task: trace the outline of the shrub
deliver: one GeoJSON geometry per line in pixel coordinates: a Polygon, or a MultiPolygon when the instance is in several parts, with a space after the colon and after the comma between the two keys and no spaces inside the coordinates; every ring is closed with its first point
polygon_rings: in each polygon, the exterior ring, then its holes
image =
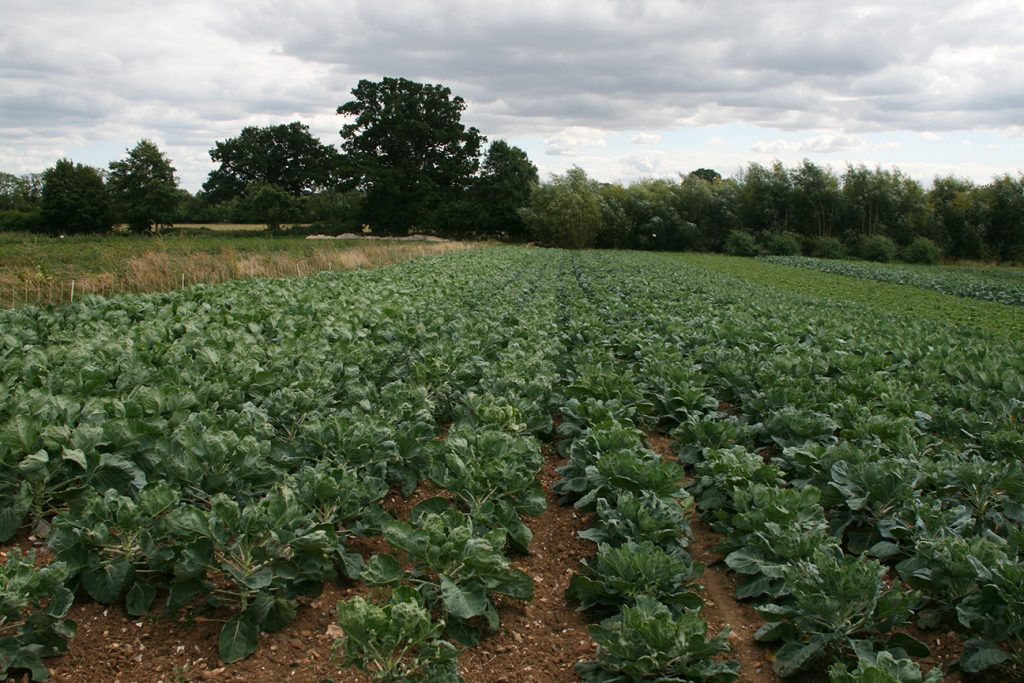
{"type": "Polygon", "coordinates": [[[760,252],[756,241],[753,235],[747,231],[735,230],[730,232],[724,244],[724,249],[727,254],[739,256],[755,256],[760,252]]]}
{"type": "Polygon", "coordinates": [[[888,237],[881,235],[870,235],[861,238],[858,243],[857,250],[859,256],[866,260],[881,262],[890,262],[895,259],[897,248],[894,242],[888,237]]]}
{"type": "Polygon", "coordinates": [[[801,255],[801,246],[799,237],[791,232],[770,233],[765,242],[765,248],[768,253],[774,255],[801,255]]]}
{"type": "Polygon", "coordinates": [[[812,237],[808,242],[807,251],[811,256],[819,258],[836,259],[841,259],[845,257],[846,251],[841,241],[836,238],[828,236],[812,237]]]}
{"type": "Polygon", "coordinates": [[[911,263],[932,264],[938,263],[942,255],[941,248],[928,238],[918,236],[909,244],[902,249],[901,256],[903,260],[911,263]]]}
{"type": "Polygon", "coordinates": [[[40,210],[25,211],[21,210],[0,210],[0,232],[6,231],[23,232],[31,232],[36,233],[45,232],[45,226],[42,215],[40,210]]]}

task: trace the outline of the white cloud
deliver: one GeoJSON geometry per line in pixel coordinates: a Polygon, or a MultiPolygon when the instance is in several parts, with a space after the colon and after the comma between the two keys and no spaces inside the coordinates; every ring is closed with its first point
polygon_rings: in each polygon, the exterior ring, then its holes
{"type": "Polygon", "coordinates": [[[578,156],[583,148],[605,147],[606,143],[603,132],[596,129],[584,127],[570,127],[562,130],[550,137],[545,139],[545,154],[557,156],[578,156]]]}
{"type": "Polygon", "coordinates": [[[662,140],[662,135],[651,133],[639,133],[633,137],[632,142],[633,144],[644,145],[648,145],[660,143],[662,140]]]}
{"type": "Polygon", "coordinates": [[[637,155],[630,155],[622,158],[621,161],[628,170],[645,175],[653,174],[660,170],[665,157],[664,153],[652,152],[647,154],[637,155]]]}
{"type": "Polygon", "coordinates": [[[775,140],[771,141],[760,141],[753,144],[751,149],[756,152],[766,154],[779,154],[783,153],[798,154],[816,153],[821,154],[834,153],[839,151],[860,150],[868,147],[867,143],[860,137],[843,134],[824,134],[798,141],[775,140]]]}

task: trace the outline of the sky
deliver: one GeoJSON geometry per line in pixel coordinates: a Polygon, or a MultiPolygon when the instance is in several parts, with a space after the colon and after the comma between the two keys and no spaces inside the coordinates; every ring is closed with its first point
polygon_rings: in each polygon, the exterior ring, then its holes
{"type": "Polygon", "coordinates": [[[1024,169],[1024,2],[1013,0],[768,1],[764,0],[323,0],[112,1],[100,0],[0,0],[0,170],[17,174],[41,171],[63,157],[105,168],[143,138],[152,139],[170,157],[186,190],[197,191],[213,166],[208,155],[215,142],[238,135],[243,127],[303,121],[325,143],[339,145],[343,118],[335,113],[360,80],[392,76],[445,85],[467,101],[462,122],[524,149],[545,177],[578,165],[600,181],[626,183],[642,177],[672,177],[704,167],[731,177],[751,162],[796,165],[805,159],[843,171],[848,163],[897,168],[927,184],[936,174],[964,176],[980,183],[1024,169]]]}

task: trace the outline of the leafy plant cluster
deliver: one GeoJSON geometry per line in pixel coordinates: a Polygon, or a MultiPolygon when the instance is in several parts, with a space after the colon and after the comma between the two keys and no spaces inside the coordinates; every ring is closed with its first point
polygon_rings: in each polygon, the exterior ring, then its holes
{"type": "MultiPolygon", "coordinates": [[[[911,619],[924,626],[939,610],[958,619],[970,646],[959,666],[965,670],[1013,666],[1018,641],[1012,626],[998,629],[972,621],[942,601],[937,581],[929,588],[909,580],[913,568],[901,565],[935,534],[968,538],[981,533],[1013,564],[1019,561],[1014,520],[1022,500],[1017,477],[1021,433],[1020,358],[1001,340],[918,319],[890,317],[858,307],[816,301],[812,310],[803,298],[761,292],[709,272],[688,270],[685,281],[667,258],[663,270],[648,258],[633,276],[617,258],[594,253],[576,274],[578,287],[568,339],[589,362],[595,343],[607,357],[607,376],[631,379],[640,396],[627,387],[588,379],[588,386],[607,390],[598,399],[566,405],[565,437],[582,436],[573,418],[593,416],[596,425],[619,409],[633,422],[671,431],[681,462],[695,467],[691,491],[701,513],[724,533],[729,565],[744,575],[739,594],[765,608],[772,628],[761,635],[784,644],[776,668],[787,673],[833,661],[853,670],[890,657],[905,671],[915,670],[913,659],[925,653],[921,645],[900,633],[911,619]],[[692,396],[707,395],[670,418],[656,408],[659,374],[688,376],[692,396]],[[874,596],[855,613],[829,623],[811,594],[844,594],[874,596]],[[822,581],[801,583],[796,568],[822,581]],[[586,301],[598,301],[590,318],[586,301]]],[[[577,501],[585,467],[572,454],[575,440],[562,447],[571,458],[561,490],[577,501]]],[[[967,593],[979,596],[990,580],[964,559],[960,573],[967,593]]],[[[1005,601],[991,613],[1012,613],[1005,601]]]]}
{"type": "Polygon", "coordinates": [[[979,568],[1000,561],[1019,566],[1020,456],[1021,431],[1020,358],[1004,342],[947,325],[881,315],[862,308],[816,301],[812,312],[803,298],[764,294],[709,273],[693,273],[683,288],[648,264],[643,290],[622,285],[629,280],[610,278],[600,296],[607,348],[620,346],[624,370],[642,376],[644,357],[637,336],[658,339],[652,346],[680,350],[689,367],[696,366],[719,405],[688,413],[672,431],[681,461],[695,467],[691,490],[701,513],[724,533],[728,565],[743,575],[738,594],[764,607],[772,629],[761,636],[784,641],[776,669],[789,674],[821,658],[869,668],[885,652],[906,663],[924,651],[900,633],[900,625],[912,620],[927,627],[957,619],[969,644],[959,666],[966,671],[1019,666],[1019,635],[1014,635],[1013,606],[979,568]],[[842,594],[847,582],[875,600],[843,625],[812,614],[823,602],[807,595],[842,594]],[[984,595],[1001,628],[969,617],[970,605],[984,595]],[[964,549],[955,568],[948,550],[933,560],[935,540],[974,547],[964,549]],[[820,578],[820,585],[799,581],[803,574],[820,578]]]}
{"type": "Polygon", "coordinates": [[[75,633],[76,623],[66,617],[73,602],[73,593],[64,586],[68,569],[60,562],[41,567],[36,566],[35,552],[23,553],[16,548],[7,551],[5,560],[0,566],[0,676],[5,680],[17,671],[28,671],[33,681],[48,679],[48,671],[41,659],[64,653],[67,648],[68,641],[75,633]]]}
{"type": "Polygon", "coordinates": [[[528,430],[544,431],[550,422],[551,349],[543,335],[526,344],[520,337],[535,319],[512,320],[529,300],[541,304],[552,285],[514,288],[524,263],[481,262],[474,273],[413,262],[395,271],[218,287],[216,304],[205,287],[169,295],[133,297],[59,309],[27,309],[6,314],[0,356],[6,400],[0,408],[0,490],[13,504],[0,515],[2,539],[29,532],[46,537],[73,590],[104,603],[123,602],[129,613],[203,611],[224,621],[219,652],[227,663],[250,655],[260,634],[289,624],[302,598],[314,595],[334,576],[360,577],[363,559],[346,548],[351,537],[384,531],[390,518],[378,504],[393,486],[409,492],[419,480],[433,477],[471,512],[525,548],[530,532],[518,515],[539,513],[545,502],[535,481],[540,452],[528,430]],[[461,421],[443,445],[436,437],[457,412],[461,421]],[[479,317],[477,301],[488,301],[497,318],[479,317]],[[517,468],[504,455],[522,456],[517,468]]]}
{"type": "Polygon", "coordinates": [[[597,512],[592,526],[579,535],[597,544],[597,556],[584,561],[572,578],[565,595],[581,609],[605,619],[589,629],[597,646],[596,659],[579,662],[576,670],[587,683],[619,681],[676,680],[729,682],[737,679],[739,665],[735,660],[723,658],[729,651],[725,633],[710,638],[699,612],[703,605],[697,581],[704,568],[688,555],[689,527],[686,512],[692,500],[682,488],[682,467],[650,450],[642,428],[674,423],[688,414],[711,409],[716,402],[694,382],[694,372],[655,373],[645,364],[643,376],[623,366],[616,357],[620,352],[641,356],[635,345],[645,343],[645,339],[609,339],[594,312],[603,303],[589,296],[592,273],[576,270],[580,294],[563,304],[564,336],[570,352],[565,359],[566,402],[558,432],[567,463],[558,469],[561,479],[553,486],[562,503],[597,512]]]}
{"type": "MultiPolygon", "coordinates": [[[[533,535],[523,518],[542,514],[548,502],[537,478],[544,461],[536,435],[550,437],[552,405],[558,402],[556,360],[561,351],[554,326],[545,324],[548,314],[542,305],[536,315],[498,311],[510,343],[496,345],[497,353],[480,365],[479,375],[463,389],[453,392],[448,414],[453,418],[443,442],[434,447],[424,475],[445,493],[418,503],[406,519],[385,523],[383,534],[393,552],[373,555],[360,578],[369,585],[392,589],[391,606],[379,607],[358,599],[338,604],[339,623],[345,632],[346,661],[373,675],[376,680],[462,680],[454,666],[452,642],[470,646],[501,625],[495,597],[529,601],[535,592],[532,577],[511,565],[507,552],[526,553],[533,535]],[[381,619],[380,610],[387,610],[390,620],[381,619]]],[[[537,287],[523,287],[523,293],[555,305],[550,281],[537,287]]]]}

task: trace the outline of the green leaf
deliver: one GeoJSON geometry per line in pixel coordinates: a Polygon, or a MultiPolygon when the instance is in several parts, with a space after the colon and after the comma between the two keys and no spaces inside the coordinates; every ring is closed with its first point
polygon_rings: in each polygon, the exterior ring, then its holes
{"type": "Polygon", "coordinates": [[[886,541],[880,541],[869,548],[867,552],[871,556],[884,561],[893,559],[901,555],[902,550],[898,544],[886,541]]]}
{"type": "Polygon", "coordinates": [[[197,596],[203,594],[208,590],[208,586],[207,582],[193,578],[186,578],[175,581],[172,585],[170,589],[167,601],[167,610],[172,613],[188,604],[197,596]]]}
{"type": "Polygon", "coordinates": [[[140,616],[147,613],[156,595],[156,591],[155,587],[136,581],[129,590],[126,596],[126,609],[129,615],[134,616],[140,616]]]}
{"type": "Polygon", "coordinates": [[[929,647],[924,643],[910,635],[902,632],[895,632],[888,640],[887,647],[892,648],[902,648],[910,657],[922,658],[930,656],[931,652],[929,647]]]}
{"type": "Polygon", "coordinates": [[[15,535],[20,527],[24,518],[24,514],[17,511],[13,505],[5,504],[0,509],[0,542],[5,542],[15,535]]]}
{"type": "Polygon", "coordinates": [[[971,673],[976,673],[1002,664],[1012,659],[1010,654],[998,648],[995,643],[975,639],[965,642],[964,652],[959,662],[962,670],[971,673]]]}
{"type": "Polygon", "coordinates": [[[22,647],[14,657],[9,666],[9,669],[26,669],[30,671],[31,675],[31,680],[45,680],[49,678],[49,672],[38,653],[28,647],[22,647]]]}
{"type": "Polygon", "coordinates": [[[257,648],[259,630],[258,626],[247,619],[243,614],[226,623],[222,629],[219,637],[218,648],[219,656],[224,663],[232,663],[244,659],[253,653],[257,648]]]}
{"type": "Polygon", "coordinates": [[[84,570],[82,574],[82,583],[91,597],[98,602],[105,604],[110,604],[119,597],[124,589],[127,580],[132,568],[131,564],[125,557],[120,557],[97,567],[84,570]]]}
{"type": "Polygon", "coordinates": [[[443,602],[448,613],[460,619],[468,619],[483,614],[487,606],[488,602],[483,586],[479,584],[472,584],[464,588],[460,587],[447,577],[442,575],[440,581],[443,602]]]}
{"type": "Polygon", "coordinates": [[[787,643],[778,650],[773,668],[780,677],[787,677],[803,669],[822,653],[826,645],[835,639],[835,634],[820,634],[815,636],[807,643],[787,643]]]}
{"type": "Polygon", "coordinates": [[[19,472],[32,480],[32,475],[40,472],[46,468],[49,462],[49,454],[44,450],[40,450],[24,457],[18,465],[19,472]]]}
{"type": "Polygon", "coordinates": [[[400,564],[392,555],[382,554],[376,554],[370,559],[361,575],[364,582],[371,586],[387,585],[400,580],[406,575],[400,564]]]}
{"type": "Polygon", "coordinates": [[[502,594],[516,599],[525,600],[531,600],[534,594],[535,588],[533,581],[529,575],[520,570],[513,569],[504,573],[495,583],[492,589],[493,592],[502,594]]]}

